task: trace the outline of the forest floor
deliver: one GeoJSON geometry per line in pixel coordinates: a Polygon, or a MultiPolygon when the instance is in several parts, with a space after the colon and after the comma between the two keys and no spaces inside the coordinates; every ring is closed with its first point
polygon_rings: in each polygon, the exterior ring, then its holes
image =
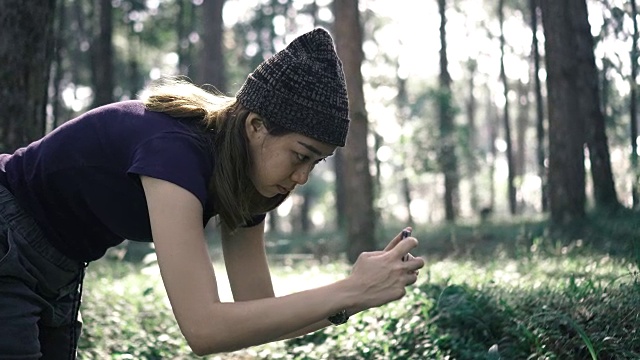
{"type": "MultiPolygon", "coordinates": [[[[544,221],[530,220],[422,228],[414,229],[422,244],[416,253],[427,258],[427,265],[419,280],[400,301],[356,315],[343,326],[329,328],[301,338],[269,344],[232,353],[204,357],[209,360],[245,359],[640,359],[640,277],[638,273],[640,229],[633,212],[612,216],[592,215],[586,221],[560,232],[550,231],[544,221]]],[[[189,350],[173,318],[155,263],[141,264],[101,260],[88,267],[82,313],[85,325],[80,345],[80,359],[198,359],[189,350]]],[[[325,284],[347,275],[350,266],[344,261],[315,261],[312,256],[279,257],[273,265],[273,280],[277,296],[325,284]]],[[[222,300],[232,300],[222,262],[214,261],[222,300]]]]}

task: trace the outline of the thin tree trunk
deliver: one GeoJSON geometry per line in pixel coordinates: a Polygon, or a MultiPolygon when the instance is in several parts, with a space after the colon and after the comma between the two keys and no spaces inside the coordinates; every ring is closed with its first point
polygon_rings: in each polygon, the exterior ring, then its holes
{"type": "Polygon", "coordinates": [[[586,142],[589,149],[595,204],[599,208],[617,210],[620,206],[616,193],[611,166],[604,117],[600,105],[600,98],[598,84],[598,70],[596,66],[593,48],[594,44],[588,17],[586,0],[570,0],[570,10],[576,43],[577,71],[576,83],[578,94],[578,112],[586,123],[586,142]]]}
{"type": "Polygon", "coordinates": [[[489,97],[487,107],[487,115],[489,131],[488,147],[490,152],[489,176],[489,204],[482,209],[485,211],[493,212],[495,208],[496,191],[495,178],[495,174],[497,154],[497,150],[495,145],[497,138],[499,119],[496,108],[490,96],[489,97]]]}
{"type": "Polygon", "coordinates": [[[458,180],[457,160],[455,152],[455,128],[452,110],[451,78],[448,71],[448,65],[446,35],[446,0],[438,0],[438,4],[440,16],[440,64],[439,85],[438,114],[440,121],[440,146],[439,163],[444,176],[444,180],[445,192],[444,196],[445,218],[448,222],[455,222],[457,214],[458,192],[459,178],[458,180]]]}
{"type": "MultiPolygon", "coordinates": [[[[411,185],[407,175],[406,169],[408,160],[406,156],[402,156],[401,168],[397,170],[400,175],[401,189],[405,203],[407,215],[408,224],[414,224],[414,220],[411,211],[410,206],[412,201],[411,192],[411,185]]],[[[396,104],[398,108],[398,115],[401,128],[403,127],[405,122],[409,115],[410,111],[408,107],[408,99],[406,85],[406,79],[399,77],[401,76],[396,75],[396,78],[398,90],[398,94],[396,98],[396,104]]],[[[404,142],[400,145],[405,146],[404,142]]],[[[399,66],[395,68],[398,70],[399,66]]],[[[397,70],[395,74],[398,74],[397,70]]]]}
{"type": "Polygon", "coordinates": [[[0,109],[0,125],[2,129],[0,140],[0,152],[11,152],[42,136],[46,117],[47,92],[51,62],[53,57],[54,30],[53,19],[56,7],[56,0],[0,0],[0,7],[0,60],[0,109]]]}
{"type": "Polygon", "coordinates": [[[96,4],[98,19],[97,18],[98,33],[92,47],[92,51],[94,70],[93,86],[94,92],[93,107],[95,107],[113,102],[114,78],[113,55],[112,35],[113,31],[112,9],[111,0],[97,0],[96,4]]]}
{"type": "Polygon", "coordinates": [[[203,84],[205,83],[210,84],[223,93],[227,92],[226,75],[226,67],[223,50],[223,40],[224,26],[222,14],[225,0],[206,0],[202,6],[204,15],[203,44],[203,48],[200,69],[200,78],[199,82],[203,84]]]}
{"type": "Polygon", "coordinates": [[[536,109],[536,126],[537,152],[536,150],[538,175],[541,185],[541,208],[543,212],[548,212],[547,177],[547,168],[545,164],[546,153],[545,148],[545,134],[544,111],[541,82],[540,77],[540,58],[539,45],[537,36],[538,24],[538,0],[530,0],[531,24],[532,32],[533,76],[535,89],[536,109]]]}
{"type": "Polygon", "coordinates": [[[373,188],[369,165],[367,138],[368,134],[368,122],[363,91],[363,83],[361,67],[364,56],[362,49],[363,36],[357,0],[334,1],[335,29],[335,38],[337,51],[343,63],[348,92],[351,122],[344,154],[345,158],[345,177],[347,228],[348,249],[347,254],[349,261],[354,262],[362,251],[370,251],[376,248],[375,233],[375,215],[373,207],[373,188]]]}
{"type": "Polygon", "coordinates": [[[142,89],[144,85],[144,77],[140,70],[140,63],[139,56],[142,52],[142,43],[139,35],[130,30],[128,45],[128,74],[129,72],[128,81],[128,88],[131,98],[135,98],[142,89]]]}
{"type": "Polygon", "coordinates": [[[188,76],[189,66],[189,59],[187,59],[187,53],[190,42],[188,37],[189,35],[189,31],[187,31],[187,24],[189,23],[186,18],[187,12],[187,6],[193,6],[190,0],[176,0],[178,8],[178,15],[176,21],[177,44],[176,48],[176,52],[178,55],[178,72],[179,74],[188,76]]]}
{"type": "Polygon", "coordinates": [[[346,186],[345,169],[346,165],[343,153],[343,149],[339,148],[335,152],[331,159],[333,163],[333,167],[335,174],[335,194],[336,226],[339,231],[345,230],[347,225],[346,204],[346,186]]]}
{"type": "Polygon", "coordinates": [[[577,80],[576,37],[572,25],[573,21],[569,3],[564,1],[550,0],[541,0],[541,7],[545,41],[548,99],[549,133],[549,194],[550,218],[553,226],[561,226],[584,218],[585,196],[585,177],[583,144],[586,142],[584,132],[585,122],[576,110],[579,105],[576,86],[577,80]]]}
{"type": "Polygon", "coordinates": [[[504,63],[505,49],[505,42],[503,29],[504,17],[504,0],[500,0],[499,3],[498,8],[500,28],[500,46],[501,50],[500,65],[500,76],[503,86],[504,95],[505,101],[503,115],[503,124],[505,135],[507,164],[508,170],[508,197],[510,214],[515,215],[517,210],[516,205],[516,191],[514,183],[515,176],[514,171],[513,151],[512,146],[511,131],[509,111],[508,90],[508,84],[506,76],[504,63]]]}
{"type": "MultiPolygon", "coordinates": [[[[375,155],[373,160],[375,168],[376,169],[375,174],[374,188],[373,192],[375,198],[379,197],[382,186],[381,171],[381,161],[375,155]]],[[[374,142],[374,146],[373,153],[377,154],[379,149],[383,146],[383,137],[379,134],[377,132],[373,131],[374,142]]]]}
{"type": "Polygon", "coordinates": [[[477,69],[477,62],[474,60],[469,60],[467,67],[469,72],[468,87],[468,97],[466,106],[466,110],[468,131],[468,142],[467,146],[468,150],[467,166],[468,176],[470,183],[470,206],[474,214],[477,213],[479,209],[476,176],[478,171],[478,167],[476,155],[477,147],[476,130],[476,97],[474,96],[475,82],[475,77],[477,69]]]}
{"type": "Polygon", "coordinates": [[[632,190],[633,208],[637,208],[640,204],[640,200],[638,187],[640,179],[640,171],[638,168],[638,144],[637,139],[638,135],[637,110],[637,88],[638,60],[639,56],[638,51],[638,39],[639,35],[638,28],[636,0],[631,0],[631,16],[633,24],[632,48],[630,53],[631,59],[630,95],[630,126],[632,177],[632,190]]]}
{"type": "Polygon", "coordinates": [[[273,234],[280,234],[279,217],[277,213],[277,210],[272,210],[268,215],[269,228],[269,232],[273,234]]]}
{"type": "Polygon", "coordinates": [[[303,234],[309,234],[313,229],[313,224],[311,220],[311,209],[313,201],[315,197],[315,193],[314,189],[309,186],[314,186],[314,184],[309,183],[300,189],[300,194],[302,197],[302,203],[300,206],[300,227],[303,234]]]}
{"type": "Polygon", "coordinates": [[[514,173],[516,177],[523,177],[526,173],[526,152],[527,148],[526,143],[526,132],[528,128],[529,120],[529,102],[528,98],[529,90],[528,85],[519,80],[517,88],[518,103],[516,118],[515,140],[514,169],[514,173]]]}
{"type": "Polygon", "coordinates": [[[55,44],[52,65],[51,64],[53,76],[51,87],[54,93],[50,95],[50,100],[52,111],[50,129],[45,129],[45,133],[54,129],[58,126],[59,119],[61,115],[60,113],[62,108],[61,103],[61,85],[63,73],[62,55],[65,50],[65,45],[63,41],[64,37],[64,21],[61,19],[67,19],[65,1],[59,1],[56,7],[56,14],[54,18],[55,28],[55,44]]]}

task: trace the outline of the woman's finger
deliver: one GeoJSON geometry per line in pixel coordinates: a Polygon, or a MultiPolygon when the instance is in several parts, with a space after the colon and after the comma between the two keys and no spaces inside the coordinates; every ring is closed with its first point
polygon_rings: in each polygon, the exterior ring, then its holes
{"type": "Polygon", "coordinates": [[[408,286],[412,285],[417,282],[417,273],[409,273],[408,275],[407,273],[407,278],[405,283],[407,287],[408,286]]]}
{"type": "Polygon", "coordinates": [[[415,257],[411,256],[411,258],[407,261],[405,266],[406,266],[407,271],[412,273],[417,271],[423,267],[425,263],[423,258],[419,257],[415,257]]]}
{"type": "Polygon", "coordinates": [[[403,233],[408,232],[409,236],[410,235],[412,231],[412,227],[406,227],[406,228],[395,236],[388,244],[385,248],[384,251],[388,251],[394,248],[399,243],[403,240],[403,233]]]}

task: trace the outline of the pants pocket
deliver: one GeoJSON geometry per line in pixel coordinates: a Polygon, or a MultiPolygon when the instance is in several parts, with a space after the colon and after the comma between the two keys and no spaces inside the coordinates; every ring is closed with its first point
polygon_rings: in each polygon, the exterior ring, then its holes
{"type": "Polygon", "coordinates": [[[35,278],[26,271],[19,260],[19,256],[17,246],[11,235],[11,231],[6,231],[4,235],[0,235],[0,278],[5,277],[11,277],[20,279],[28,283],[34,284],[35,278]]]}
{"type": "Polygon", "coordinates": [[[0,270],[8,260],[8,259],[11,255],[12,250],[13,247],[9,241],[8,235],[8,231],[1,235],[0,236],[0,270]]]}

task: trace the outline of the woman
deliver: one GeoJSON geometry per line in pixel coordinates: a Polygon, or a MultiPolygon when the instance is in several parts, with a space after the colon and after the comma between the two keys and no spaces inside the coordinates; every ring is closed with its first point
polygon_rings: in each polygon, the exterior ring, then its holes
{"type": "Polygon", "coordinates": [[[321,28],[298,37],[285,49],[264,62],[247,79],[234,99],[214,95],[186,82],[167,80],[148,88],[141,101],[127,101],[96,108],[68,122],[40,140],[11,154],[0,155],[0,335],[0,359],[74,359],[80,327],[77,319],[85,264],[102,257],[107,249],[127,239],[154,242],[163,282],[180,329],[194,352],[199,355],[228,351],[305,334],[333,323],[343,324],[350,315],[403,297],[406,286],[415,282],[422,258],[401,259],[418,244],[415,238],[403,240],[397,235],[383,251],[362,254],[346,279],[320,288],[275,298],[264,249],[264,214],[278,206],[296,186],[304,184],[315,165],[333,153],[337,146],[344,146],[348,128],[348,103],[342,67],[329,34],[321,28]],[[232,303],[220,302],[215,277],[204,236],[204,224],[217,214],[221,224],[223,253],[234,299],[232,303]]]}

